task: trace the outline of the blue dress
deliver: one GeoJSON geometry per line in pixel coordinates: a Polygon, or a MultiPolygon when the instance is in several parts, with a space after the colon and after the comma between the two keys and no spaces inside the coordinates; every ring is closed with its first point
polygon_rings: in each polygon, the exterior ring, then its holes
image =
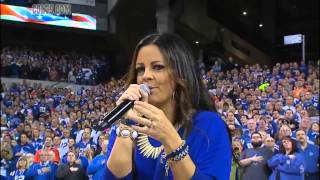
{"type": "MultiPolygon", "coordinates": [[[[189,145],[189,155],[196,167],[196,169],[192,179],[197,180],[215,179],[224,180],[229,180],[231,168],[232,158],[231,145],[225,124],[218,114],[213,112],[201,111],[196,114],[193,118],[193,127],[185,142],[189,145]]],[[[135,148],[134,157],[134,167],[135,171],[134,174],[131,172],[126,176],[121,179],[133,179],[133,177],[143,180],[147,179],[152,180],[174,179],[171,170],[169,170],[169,175],[165,177],[165,164],[160,162],[161,155],[156,159],[143,157],[138,148],[135,148]]],[[[109,157],[116,138],[115,129],[113,128],[110,136],[107,154],[107,160],[109,157]]],[[[106,175],[105,179],[117,179],[106,165],[106,175]]],[[[149,138],[151,144],[157,147],[161,145],[159,141],[149,138]]],[[[179,129],[180,136],[182,137],[183,129],[179,129]]]]}

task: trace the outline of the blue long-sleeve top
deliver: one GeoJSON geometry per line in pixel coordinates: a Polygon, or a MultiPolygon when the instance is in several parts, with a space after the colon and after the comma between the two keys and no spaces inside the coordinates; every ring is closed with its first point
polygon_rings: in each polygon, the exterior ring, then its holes
{"type": "Polygon", "coordinates": [[[103,180],[106,175],[106,170],[105,165],[106,167],[107,156],[105,155],[99,155],[95,157],[89,165],[87,169],[87,173],[90,175],[94,175],[92,177],[92,180],[103,180]]]}
{"type": "Polygon", "coordinates": [[[315,145],[309,144],[307,146],[304,150],[302,149],[300,144],[297,144],[298,150],[299,152],[303,157],[306,163],[305,170],[305,172],[310,173],[314,173],[319,172],[318,166],[319,167],[318,161],[319,157],[319,146],[315,145]]]}
{"type": "MultiPolygon", "coordinates": [[[[204,111],[199,111],[193,118],[193,127],[186,140],[189,147],[189,155],[196,167],[192,180],[203,180],[210,179],[229,180],[230,175],[232,159],[231,146],[226,126],[222,119],[216,113],[204,111]]],[[[138,179],[154,179],[152,180],[174,179],[171,170],[169,170],[169,176],[165,177],[165,164],[160,162],[161,154],[157,159],[147,158],[143,156],[138,148],[135,148],[134,155],[134,167],[135,171],[133,175],[132,171],[126,176],[121,179],[132,179],[134,175],[138,179]]],[[[115,129],[112,127],[107,153],[107,160],[109,157],[116,138],[115,129]]],[[[106,165],[106,174],[105,179],[117,179],[108,168],[106,165]]],[[[150,143],[154,146],[160,147],[161,143],[149,137],[150,143]]],[[[183,129],[179,129],[179,133],[182,138],[183,129]]]]}
{"type": "Polygon", "coordinates": [[[268,166],[273,169],[271,170],[273,171],[269,179],[270,180],[276,180],[277,174],[278,173],[280,173],[280,179],[283,180],[303,180],[304,178],[305,161],[300,153],[294,153],[295,157],[294,159],[291,159],[287,156],[281,153],[279,153],[275,155],[269,160],[268,161],[268,166]]]}
{"type": "Polygon", "coordinates": [[[57,179],[55,177],[56,171],[58,166],[56,164],[49,162],[47,163],[40,163],[32,164],[27,171],[26,176],[26,177],[30,178],[34,180],[53,180],[57,179]],[[50,169],[50,171],[45,173],[42,171],[40,170],[45,167],[51,168],[50,169]]]}

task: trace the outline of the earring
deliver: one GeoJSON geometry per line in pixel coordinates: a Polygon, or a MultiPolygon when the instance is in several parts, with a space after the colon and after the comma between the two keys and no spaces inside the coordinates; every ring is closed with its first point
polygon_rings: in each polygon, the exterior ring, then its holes
{"type": "Polygon", "coordinates": [[[175,99],[175,90],[172,95],[172,99],[175,99]]]}

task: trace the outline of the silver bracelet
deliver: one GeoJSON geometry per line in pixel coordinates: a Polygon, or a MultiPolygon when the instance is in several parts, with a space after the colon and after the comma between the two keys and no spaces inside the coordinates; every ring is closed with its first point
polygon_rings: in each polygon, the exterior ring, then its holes
{"type": "Polygon", "coordinates": [[[118,126],[116,130],[116,134],[118,137],[122,137],[126,138],[130,137],[133,141],[134,140],[138,137],[138,135],[137,131],[136,131],[129,127],[124,125],[119,125],[121,126],[118,126]]]}

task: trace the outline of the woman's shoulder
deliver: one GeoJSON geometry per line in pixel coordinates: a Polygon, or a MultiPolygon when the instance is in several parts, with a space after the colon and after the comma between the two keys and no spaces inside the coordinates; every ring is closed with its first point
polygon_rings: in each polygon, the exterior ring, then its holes
{"type": "Polygon", "coordinates": [[[191,131],[192,136],[197,136],[199,139],[199,135],[205,135],[205,137],[213,138],[214,139],[223,136],[227,137],[228,135],[227,131],[227,127],[224,121],[220,118],[219,114],[215,112],[205,111],[199,111],[194,115],[193,120],[193,127],[191,131]]]}
{"type": "Polygon", "coordinates": [[[199,127],[215,127],[220,128],[224,126],[225,126],[225,122],[221,119],[220,115],[216,112],[208,111],[198,111],[193,118],[193,125],[199,127]]]}

